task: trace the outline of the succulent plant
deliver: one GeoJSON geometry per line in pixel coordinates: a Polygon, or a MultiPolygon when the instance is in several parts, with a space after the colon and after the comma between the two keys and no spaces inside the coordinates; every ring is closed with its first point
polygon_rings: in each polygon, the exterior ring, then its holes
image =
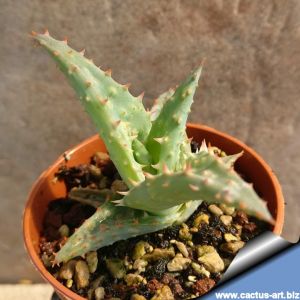
{"type": "MultiPolygon", "coordinates": [[[[130,94],[128,84],[122,85],[112,79],[110,70],[104,71],[95,66],[93,62],[85,57],[83,52],[78,52],[68,46],[67,42],[55,40],[47,31],[43,34],[33,33],[33,37],[49,52],[76,92],[82,105],[96,126],[120,175],[129,188],[128,192],[120,192],[119,197],[86,190],[84,194],[89,203],[97,207],[96,212],[79,227],[56,255],[55,263],[65,262],[74,257],[110,244],[116,241],[159,230],[177,223],[185,222],[203,201],[210,203],[225,203],[239,208],[249,214],[269,222],[273,221],[264,201],[258,197],[251,185],[245,182],[233,169],[234,162],[241,154],[222,157],[218,157],[210,152],[204,142],[197,153],[191,153],[190,141],[185,132],[186,123],[202,68],[202,65],[193,72],[175,89],[170,90],[158,97],[150,111],[145,110],[142,101],[143,95],[136,97],[130,94]]],[[[83,191],[73,191],[74,199],[83,191]]]]}

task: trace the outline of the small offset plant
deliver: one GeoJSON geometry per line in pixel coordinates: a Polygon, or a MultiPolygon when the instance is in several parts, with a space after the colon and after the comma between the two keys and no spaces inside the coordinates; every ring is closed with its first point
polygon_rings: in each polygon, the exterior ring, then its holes
{"type": "Polygon", "coordinates": [[[104,71],[94,65],[93,61],[86,58],[83,52],[78,52],[68,46],[67,42],[55,40],[47,31],[43,34],[33,33],[33,37],[49,52],[76,92],[82,105],[94,123],[109,152],[110,157],[129,190],[113,194],[94,193],[82,190],[91,203],[97,208],[96,212],[79,227],[56,255],[55,263],[65,262],[75,257],[124,239],[160,230],[176,223],[185,222],[195,211],[203,200],[209,203],[222,203],[239,208],[248,214],[271,223],[273,220],[263,200],[258,197],[251,185],[243,180],[233,169],[233,164],[241,154],[219,157],[211,153],[204,142],[197,153],[191,153],[190,140],[185,133],[186,123],[201,72],[201,66],[189,75],[175,90],[170,90],[159,97],[149,112],[144,107],[142,101],[143,95],[136,97],[129,92],[129,84],[119,84],[111,76],[111,70],[104,71]]]}

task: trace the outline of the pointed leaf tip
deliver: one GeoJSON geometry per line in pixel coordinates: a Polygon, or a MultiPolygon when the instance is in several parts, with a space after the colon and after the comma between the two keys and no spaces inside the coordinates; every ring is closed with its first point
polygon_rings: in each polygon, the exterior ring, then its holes
{"type": "Polygon", "coordinates": [[[205,138],[202,142],[201,146],[199,150],[199,152],[205,151],[203,152],[208,152],[208,148],[205,140],[205,138]]]}

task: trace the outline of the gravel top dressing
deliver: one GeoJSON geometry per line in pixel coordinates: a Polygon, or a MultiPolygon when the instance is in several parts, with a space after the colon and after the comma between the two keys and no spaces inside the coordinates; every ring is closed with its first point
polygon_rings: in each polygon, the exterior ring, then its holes
{"type": "MultiPolygon", "coordinates": [[[[209,291],[217,283],[236,254],[245,244],[249,240],[266,229],[268,225],[229,206],[202,203],[194,213],[185,223],[173,226],[160,231],[116,242],[112,245],[88,253],[83,257],[78,257],[58,266],[52,266],[55,255],[64,244],[69,236],[88,218],[97,210],[93,205],[93,200],[87,198],[85,192],[91,194],[91,190],[112,193],[119,191],[126,191],[127,187],[121,179],[107,154],[98,152],[91,159],[91,163],[70,168],[63,166],[57,174],[57,179],[65,182],[69,195],[64,199],[54,199],[49,205],[44,222],[44,228],[40,242],[41,258],[44,264],[57,280],[78,294],[86,298],[98,300],[103,299],[153,300],[190,299],[200,296],[209,291]]],[[[223,155],[220,150],[214,149],[216,155],[223,155]]],[[[194,151],[198,145],[192,144],[194,151]]]]}

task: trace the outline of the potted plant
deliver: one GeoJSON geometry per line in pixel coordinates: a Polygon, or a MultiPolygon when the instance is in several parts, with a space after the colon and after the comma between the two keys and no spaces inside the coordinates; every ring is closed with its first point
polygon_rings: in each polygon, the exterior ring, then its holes
{"type": "Polygon", "coordinates": [[[200,75],[202,67],[197,68],[181,85],[159,96],[151,110],[146,111],[142,103],[143,96],[133,97],[128,90],[129,85],[120,85],[112,79],[110,70],[104,72],[82,54],[69,47],[66,41],[56,41],[47,31],[43,34],[33,33],[33,37],[50,53],[77,93],[82,104],[99,131],[101,139],[95,136],[67,152],[42,174],[32,189],[24,212],[24,232],[25,244],[33,262],[46,280],[51,283],[62,298],[73,299],[154,299],[188,299],[202,295],[214,286],[234,256],[244,245],[246,241],[267,228],[272,228],[275,233],[281,233],[283,221],[283,199],[278,182],[265,162],[252,150],[234,138],[204,126],[189,124],[186,134],[186,122],[200,75]],[[243,154],[237,167],[239,175],[232,165],[243,154]],[[208,147],[204,141],[200,147],[196,144],[204,139],[209,142],[208,147]]]}

